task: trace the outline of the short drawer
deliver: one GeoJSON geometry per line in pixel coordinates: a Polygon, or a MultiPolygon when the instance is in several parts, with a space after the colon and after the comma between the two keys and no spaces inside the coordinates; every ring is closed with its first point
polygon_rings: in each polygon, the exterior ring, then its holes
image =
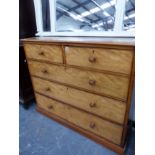
{"type": "Polygon", "coordinates": [[[91,113],[102,117],[108,120],[110,120],[114,122],[122,124],[124,123],[124,119],[126,107],[126,104],[122,102],[111,99],[104,97],[103,97],[89,93],[65,86],[51,82],[37,78],[33,78],[34,88],[35,91],[48,96],[56,99],[66,103],[73,106],[91,113]]]}
{"type": "Polygon", "coordinates": [[[98,48],[77,47],[74,47],[66,46],[65,49],[66,60],[67,64],[72,65],[78,66],[87,67],[95,69],[103,70],[121,73],[127,74],[129,75],[131,71],[131,67],[133,56],[133,52],[129,50],[114,49],[98,48]]]}
{"type": "Polygon", "coordinates": [[[54,65],[43,63],[31,61],[28,61],[31,75],[33,75],[37,76],[56,81],[64,83],[80,88],[99,94],[104,95],[125,101],[126,101],[127,97],[129,81],[129,78],[101,73],[88,71],[86,70],[81,70],[79,69],[54,65]]]}
{"type": "Polygon", "coordinates": [[[41,60],[57,63],[63,63],[62,54],[62,50],[61,46],[53,45],[43,45],[29,44],[25,44],[24,46],[26,53],[27,58],[35,59],[37,60],[41,60]]]}
{"type": "Polygon", "coordinates": [[[78,126],[91,132],[112,142],[119,145],[121,142],[121,138],[123,127],[113,123],[109,122],[97,117],[87,113],[71,107],[69,106],[56,101],[45,97],[40,95],[36,94],[36,96],[38,107],[42,108],[43,109],[68,121],[78,126]]]}

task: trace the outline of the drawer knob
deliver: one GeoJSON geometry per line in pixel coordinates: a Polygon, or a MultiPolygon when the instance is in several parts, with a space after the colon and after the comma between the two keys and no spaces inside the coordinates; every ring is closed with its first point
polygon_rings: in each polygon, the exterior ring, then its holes
{"type": "Polygon", "coordinates": [[[96,103],[95,102],[91,102],[89,105],[91,106],[89,107],[93,107],[91,108],[96,107],[96,103]]]}
{"type": "Polygon", "coordinates": [[[46,70],[42,70],[43,73],[46,74],[49,72],[45,69],[46,70]]]}
{"type": "Polygon", "coordinates": [[[96,58],[91,56],[89,58],[89,62],[93,63],[96,62],[96,58]]]}
{"type": "Polygon", "coordinates": [[[53,109],[53,107],[54,106],[50,105],[49,104],[48,109],[53,109]]]}
{"type": "Polygon", "coordinates": [[[89,84],[93,86],[97,83],[96,82],[95,80],[89,80],[89,84]]]}
{"type": "Polygon", "coordinates": [[[96,126],[94,122],[91,122],[90,124],[90,128],[95,128],[95,126],[96,126]]]}
{"type": "Polygon", "coordinates": [[[44,90],[48,91],[52,90],[48,87],[44,90]]]}
{"type": "Polygon", "coordinates": [[[44,56],[44,52],[40,52],[39,55],[44,56]]]}

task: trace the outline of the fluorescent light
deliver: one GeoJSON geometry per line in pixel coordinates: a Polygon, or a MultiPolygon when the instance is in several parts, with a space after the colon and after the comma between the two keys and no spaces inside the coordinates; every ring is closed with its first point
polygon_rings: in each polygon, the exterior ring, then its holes
{"type": "MultiPolygon", "coordinates": [[[[102,23],[96,24],[91,27],[93,28],[97,28],[101,26],[103,26],[103,21],[102,23]]],[[[112,23],[114,21],[111,19],[106,22],[108,23],[112,23]]]]}
{"type": "Polygon", "coordinates": [[[87,16],[91,14],[91,13],[87,11],[85,12],[84,12],[80,15],[83,17],[87,16]]]}
{"type": "Polygon", "coordinates": [[[107,12],[105,11],[104,10],[103,14],[108,17],[109,16],[111,15],[107,12]]]}
{"type": "Polygon", "coordinates": [[[112,5],[115,5],[116,4],[116,0],[112,0],[114,1],[110,1],[111,6],[112,5]]]}
{"type": "Polygon", "coordinates": [[[98,23],[100,24],[96,24],[91,27],[93,28],[97,28],[103,25],[103,23],[98,23]]]}
{"type": "Polygon", "coordinates": [[[90,10],[91,13],[95,13],[101,10],[100,9],[100,8],[97,7],[90,10]]]}
{"type": "Polygon", "coordinates": [[[100,8],[96,7],[90,10],[91,11],[86,11],[81,14],[82,17],[84,17],[97,12],[100,11],[100,8]]]}
{"type": "Polygon", "coordinates": [[[127,26],[124,28],[124,29],[128,31],[132,29],[132,30],[135,29],[135,24],[127,26]]]}
{"type": "MultiPolygon", "coordinates": [[[[90,10],[91,11],[86,11],[81,14],[82,17],[88,16],[89,15],[100,11],[101,9],[98,7],[96,7],[90,10]]],[[[112,1],[109,2],[111,3],[107,2],[102,5],[101,6],[102,9],[105,9],[110,7],[116,4],[116,0],[112,0],[112,1]]],[[[107,14],[109,13],[105,13],[106,15],[104,16],[111,16],[107,14]]],[[[104,12],[105,12],[105,11],[104,10],[104,12]]]]}
{"type": "Polygon", "coordinates": [[[97,25],[101,26],[104,25],[102,24],[104,23],[101,23],[97,25]]]}
{"type": "Polygon", "coordinates": [[[112,23],[113,22],[112,18],[111,20],[108,20],[107,23],[112,23]]]}
{"type": "Polygon", "coordinates": [[[98,24],[94,24],[96,25],[92,25],[92,28],[98,27],[98,24]]]}
{"type": "Polygon", "coordinates": [[[108,3],[106,3],[102,5],[101,6],[102,9],[106,9],[106,8],[110,7],[110,4],[108,3]]]}
{"type": "Polygon", "coordinates": [[[125,20],[127,20],[135,17],[135,13],[131,14],[129,16],[125,16],[124,19],[125,20]]]}
{"type": "Polygon", "coordinates": [[[127,17],[131,18],[135,17],[135,14],[132,14],[127,17]]]}
{"type": "Polygon", "coordinates": [[[102,5],[101,6],[102,9],[106,9],[116,4],[116,0],[111,1],[109,4],[108,2],[102,5]]]}
{"type": "Polygon", "coordinates": [[[69,13],[70,16],[76,20],[84,21],[85,20],[81,19],[81,16],[79,15],[75,15],[71,13],[69,13]]]}
{"type": "Polygon", "coordinates": [[[83,20],[81,15],[74,15],[74,19],[79,20],[83,22],[85,20],[83,20]]]}

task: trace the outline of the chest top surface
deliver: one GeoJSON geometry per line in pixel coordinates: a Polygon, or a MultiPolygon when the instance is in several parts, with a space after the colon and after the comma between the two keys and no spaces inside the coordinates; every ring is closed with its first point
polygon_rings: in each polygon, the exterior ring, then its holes
{"type": "Polygon", "coordinates": [[[42,43],[58,43],[75,44],[73,43],[78,44],[85,44],[102,45],[110,45],[121,46],[134,47],[135,45],[135,39],[133,38],[111,38],[95,37],[32,37],[34,38],[30,38],[22,39],[22,42],[31,43],[39,42],[42,43]]]}

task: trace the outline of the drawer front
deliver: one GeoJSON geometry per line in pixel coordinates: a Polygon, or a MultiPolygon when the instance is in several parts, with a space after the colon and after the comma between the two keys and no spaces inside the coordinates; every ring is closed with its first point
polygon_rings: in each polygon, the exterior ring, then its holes
{"type": "Polygon", "coordinates": [[[126,104],[115,100],[104,97],[103,97],[89,93],[72,88],[58,84],[44,80],[37,78],[33,78],[34,88],[35,91],[48,96],[59,100],[69,104],[75,107],[77,107],[84,110],[92,113],[102,117],[113,121],[118,123],[123,124],[124,120],[125,111],[126,107],[126,104]]]}
{"type": "Polygon", "coordinates": [[[121,73],[130,74],[131,70],[131,65],[133,57],[133,52],[128,50],[113,49],[95,48],[77,47],[71,47],[67,46],[69,47],[65,47],[66,60],[67,64],[72,65],[87,67],[93,68],[95,69],[104,70],[121,73]]]}
{"type": "Polygon", "coordinates": [[[61,46],[51,45],[39,45],[31,44],[27,44],[23,47],[25,48],[27,58],[30,58],[39,60],[43,60],[51,62],[59,63],[63,63],[62,54],[62,50],[61,46]]]}
{"type": "Polygon", "coordinates": [[[37,103],[39,107],[66,120],[74,124],[91,132],[92,132],[97,135],[105,138],[119,145],[121,143],[122,127],[118,125],[101,119],[97,117],[82,111],[78,110],[67,105],[63,104],[40,95],[36,94],[37,103]]]}
{"type": "Polygon", "coordinates": [[[106,95],[112,97],[118,98],[119,99],[126,100],[128,91],[129,78],[100,73],[88,71],[72,68],[66,68],[66,67],[42,63],[31,61],[29,61],[30,74],[42,77],[47,79],[54,80],[68,84],[94,92],[102,95],[106,95]]]}

